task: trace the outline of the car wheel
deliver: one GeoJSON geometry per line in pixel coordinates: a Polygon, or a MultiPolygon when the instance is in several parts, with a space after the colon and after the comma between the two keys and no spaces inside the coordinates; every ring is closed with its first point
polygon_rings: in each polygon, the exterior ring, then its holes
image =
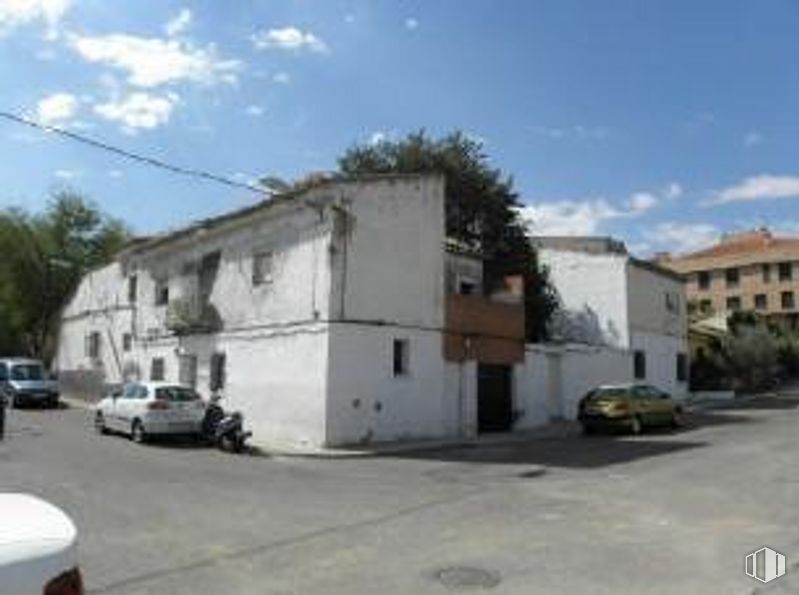
{"type": "Polygon", "coordinates": [[[104,417],[102,412],[97,412],[95,416],[94,425],[96,431],[101,434],[107,434],[108,430],[105,424],[104,417]]]}
{"type": "Polygon", "coordinates": [[[143,424],[139,420],[135,420],[132,425],[131,430],[131,438],[134,442],[138,444],[142,444],[146,442],[147,436],[143,424]]]}
{"type": "Polygon", "coordinates": [[[631,423],[631,433],[634,435],[640,435],[643,430],[643,426],[641,420],[639,416],[633,416],[631,423]]]}

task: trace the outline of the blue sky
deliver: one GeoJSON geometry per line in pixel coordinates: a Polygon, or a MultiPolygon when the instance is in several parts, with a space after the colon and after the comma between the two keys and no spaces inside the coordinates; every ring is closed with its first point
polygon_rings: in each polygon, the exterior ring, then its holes
{"type": "MultiPolygon", "coordinates": [[[[514,176],[533,230],[543,234],[616,234],[639,253],[700,248],[723,232],[764,224],[784,233],[799,233],[799,0],[609,1],[536,0],[226,1],[3,0],[0,4],[0,107],[181,165],[205,169],[245,181],[269,174],[294,179],[310,171],[334,169],[336,156],[353,143],[398,136],[423,127],[437,135],[457,128],[482,139],[494,163],[514,176]]],[[[177,177],[0,120],[0,204],[42,209],[51,190],[67,186],[80,190],[141,233],[151,233],[246,204],[257,198],[243,191],[177,177]]]]}

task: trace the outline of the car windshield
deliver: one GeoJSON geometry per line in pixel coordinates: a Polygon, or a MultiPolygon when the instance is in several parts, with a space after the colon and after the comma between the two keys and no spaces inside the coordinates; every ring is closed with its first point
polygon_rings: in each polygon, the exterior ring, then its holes
{"type": "Polygon", "coordinates": [[[163,387],[156,389],[155,393],[156,399],[174,402],[186,402],[199,400],[200,397],[198,393],[192,389],[184,387],[175,386],[173,387],[163,387]]]}
{"type": "Polygon", "coordinates": [[[38,381],[44,379],[44,375],[43,366],[39,364],[16,364],[11,369],[11,379],[17,381],[38,381]]]}
{"type": "Polygon", "coordinates": [[[587,400],[596,400],[618,398],[625,398],[629,396],[627,389],[621,388],[608,388],[606,389],[597,389],[591,392],[586,396],[587,400]]]}

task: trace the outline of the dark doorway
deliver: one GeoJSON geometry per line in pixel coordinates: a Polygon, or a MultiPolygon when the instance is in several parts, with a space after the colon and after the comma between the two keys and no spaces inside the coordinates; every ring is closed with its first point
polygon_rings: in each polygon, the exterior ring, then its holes
{"type": "Polygon", "coordinates": [[[478,432],[500,432],[510,430],[512,425],[512,398],[511,367],[506,365],[496,365],[478,364],[478,432]]]}

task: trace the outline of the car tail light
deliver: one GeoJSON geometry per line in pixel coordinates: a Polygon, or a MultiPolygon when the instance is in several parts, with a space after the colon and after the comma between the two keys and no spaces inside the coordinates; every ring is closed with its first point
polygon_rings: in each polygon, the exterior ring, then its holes
{"type": "Polygon", "coordinates": [[[82,578],[79,569],[75,567],[50,581],[44,588],[43,595],[84,595],[82,578]]]}
{"type": "Polygon", "coordinates": [[[167,410],[171,408],[169,402],[161,400],[156,400],[148,403],[148,410],[167,410]]]}

